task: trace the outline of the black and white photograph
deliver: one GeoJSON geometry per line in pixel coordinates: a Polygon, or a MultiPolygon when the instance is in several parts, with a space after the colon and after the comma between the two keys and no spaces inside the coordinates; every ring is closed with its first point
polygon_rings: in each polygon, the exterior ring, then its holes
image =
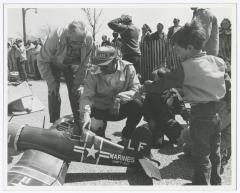
{"type": "Polygon", "coordinates": [[[52,186],[58,190],[143,190],[147,188],[154,190],[235,190],[237,172],[236,129],[236,98],[237,2],[228,3],[136,4],[117,3],[113,4],[67,4],[43,4],[19,4],[3,3],[4,19],[3,35],[4,41],[3,79],[4,83],[4,105],[3,152],[5,156],[3,179],[5,190],[28,190],[52,186]]]}

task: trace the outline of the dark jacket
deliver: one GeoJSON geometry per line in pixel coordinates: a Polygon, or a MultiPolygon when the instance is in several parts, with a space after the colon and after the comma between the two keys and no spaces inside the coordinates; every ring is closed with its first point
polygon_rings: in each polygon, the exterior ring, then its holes
{"type": "Polygon", "coordinates": [[[148,37],[149,40],[160,40],[158,39],[166,40],[166,36],[165,33],[162,32],[163,37],[161,39],[160,37],[157,31],[155,32],[148,37]]]}
{"type": "Polygon", "coordinates": [[[122,23],[122,19],[120,17],[109,22],[108,25],[111,29],[120,34],[122,41],[122,45],[121,50],[123,55],[141,55],[141,54],[138,41],[139,37],[139,29],[131,23],[132,24],[127,25],[122,23]]]}

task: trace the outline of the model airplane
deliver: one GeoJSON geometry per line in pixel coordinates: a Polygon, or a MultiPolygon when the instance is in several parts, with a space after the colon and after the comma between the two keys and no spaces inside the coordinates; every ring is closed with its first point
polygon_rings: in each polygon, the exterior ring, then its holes
{"type": "Polygon", "coordinates": [[[9,124],[8,129],[8,148],[14,149],[17,152],[24,152],[20,159],[8,172],[8,186],[20,185],[31,186],[56,185],[63,185],[68,168],[71,161],[101,165],[132,167],[141,167],[149,177],[159,180],[161,179],[160,172],[158,166],[160,165],[158,161],[151,159],[150,153],[152,136],[150,131],[144,127],[138,127],[134,132],[134,137],[127,141],[126,145],[124,146],[119,145],[97,135],[89,130],[85,129],[84,130],[81,136],[72,135],[73,125],[73,120],[72,116],[65,116],[57,121],[48,129],[32,127],[27,125],[21,126],[14,124],[9,124]]]}

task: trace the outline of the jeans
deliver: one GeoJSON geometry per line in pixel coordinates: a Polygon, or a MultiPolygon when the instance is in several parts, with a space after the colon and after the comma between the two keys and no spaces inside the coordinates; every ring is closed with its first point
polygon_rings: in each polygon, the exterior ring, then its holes
{"type": "Polygon", "coordinates": [[[142,116],[142,103],[138,101],[133,100],[125,104],[121,104],[120,107],[119,113],[118,115],[114,115],[110,113],[109,109],[98,109],[94,107],[92,107],[91,112],[91,117],[93,117],[100,120],[109,121],[119,121],[125,119],[123,118],[127,118],[125,127],[123,129],[122,134],[124,137],[129,139],[131,136],[134,130],[138,124],[141,120],[142,116]]]}
{"type": "Polygon", "coordinates": [[[190,131],[190,135],[192,139],[193,144],[192,148],[194,161],[194,168],[193,185],[217,185],[221,184],[221,178],[220,174],[221,162],[220,150],[221,136],[220,122],[220,118],[218,114],[218,102],[210,102],[206,104],[198,104],[191,107],[191,116],[190,131]]]}
{"type": "Polygon", "coordinates": [[[53,93],[48,95],[48,105],[50,117],[50,122],[52,123],[56,121],[56,120],[60,118],[61,100],[59,92],[60,84],[60,80],[61,72],[62,72],[65,79],[68,90],[68,93],[71,107],[75,123],[76,122],[78,121],[80,117],[79,110],[79,98],[80,96],[77,90],[79,85],[75,85],[74,82],[74,74],[70,67],[65,69],[60,69],[56,67],[53,65],[51,65],[51,67],[52,73],[58,85],[57,88],[57,95],[56,95],[53,93]]]}
{"type": "Polygon", "coordinates": [[[133,63],[133,65],[136,71],[136,73],[140,73],[140,57],[142,56],[138,55],[126,54],[124,55],[123,56],[123,60],[125,60],[129,62],[133,63]]]}

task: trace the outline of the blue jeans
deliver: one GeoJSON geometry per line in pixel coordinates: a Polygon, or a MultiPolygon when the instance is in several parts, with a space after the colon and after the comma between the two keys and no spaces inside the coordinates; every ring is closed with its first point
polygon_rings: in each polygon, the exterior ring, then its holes
{"type": "Polygon", "coordinates": [[[221,139],[220,118],[218,114],[218,102],[210,102],[206,104],[198,104],[191,107],[191,117],[190,134],[192,139],[193,145],[192,150],[194,161],[194,168],[193,185],[221,185],[221,179],[220,172],[221,164],[220,147],[221,139]]]}

